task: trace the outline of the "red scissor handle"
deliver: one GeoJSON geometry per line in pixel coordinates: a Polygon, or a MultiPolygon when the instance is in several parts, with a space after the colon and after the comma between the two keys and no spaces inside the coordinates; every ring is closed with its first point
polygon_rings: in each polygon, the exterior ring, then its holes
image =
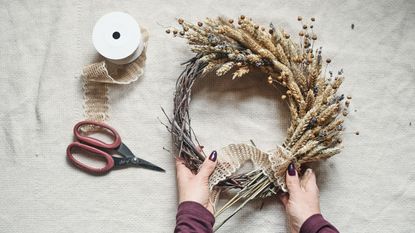
{"type": "Polygon", "coordinates": [[[87,120],[86,121],[82,121],[78,123],[74,126],[74,134],[78,140],[87,144],[101,148],[108,149],[114,149],[118,148],[121,144],[121,140],[120,136],[115,129],[110,126],[103,123],[87,120]],[[107,130],[111,133],[114,138],[114,139],[113,143],[109,144],[102,141],[98,139],[82,135],[81,128],[81,127],[86,125],[92,125],[100,127],[107,130]]]}
{"type": "Polygon", "coordinates": [[[112,157],[112,156],[105,152],[94,147],[78,142],[72,142],[67,148],[67,156],[70,161],[76,166],[82,170],[88,172],[96,174],[102,174],[106,173],[111,170],[114,166],[114,161],[112,157]],[[73,156],[72,151],[73,148],[79,148],[92,153],[97,156],[105,158],[106,162],[105,166],[101,168],[92,167],[87,165],[83,163],[78,160],[73,156]]]}

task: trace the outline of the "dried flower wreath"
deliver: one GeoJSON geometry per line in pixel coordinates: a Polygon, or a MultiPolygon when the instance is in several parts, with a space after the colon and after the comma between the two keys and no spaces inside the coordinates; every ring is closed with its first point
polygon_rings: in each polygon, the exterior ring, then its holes
{"type": "Polygon", "coordinates": [[[208,18],[201,22],[194,24],[178,19],[181,29],[167,29],[166,33],[187,39],[192,51],[196,53],[195,57],[184,63],[186,67],[177,80],[174,101],[174,113],[167,127],[171,133],[180,157],[195,174],[206,156],[198,149],[200,145],[190,123],[189,108],[192,87],[197,79],[202,78],[205,73],[214,71],[218,77],[233,71],[233,79],[238,79],[256,68],[269,75],[267,80],[270,85],[280,85],[286,89],[286,93],[280,97],[287,102],[291,117],[286,139],[283,144],[270,153],[265,153],[253,146],[242,144],[228,145],[219,152],[219,164],[210,178],[211,200],[216,205],[221,190],[237,190],[236,194],[223,206],[215,212],[215,218],[235,203],[242,202],[224,221],[216,226],[216,230],[233,216],[250,200],[286,192],[285,173],[289,164],[293,162],[298,170],[302,164],[326,159],[340,152],[343,119],[341,115],[346,116],[351,97],[349,95],[343,105],[344,95],[336,94],[344,78],[342,69],[334,78],[332,72],[326,78],[326,69],[331,60],[327,58],[324,65],[321,47],[315,48],[316,35],[313,30],[314,17],[306,24],[299,15],[298,20],[303,28],[299,33],[299,43],[295,43],[284,30],[275,28],[272,22],[268,30],[242,15],[235,24],[233,19],[222,18],[212,19],[208,18]],[[243,163],[250,161],[256,166],[254,170],[243,173],[236,173],[243,163]]]}

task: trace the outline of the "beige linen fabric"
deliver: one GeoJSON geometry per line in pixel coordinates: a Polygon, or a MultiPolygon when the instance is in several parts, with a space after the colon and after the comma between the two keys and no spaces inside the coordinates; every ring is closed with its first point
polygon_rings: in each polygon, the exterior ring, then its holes
{"type": "MultiPolygon", "coordinates": [[[[297,16],[316,17],[316,30],[324,55],[332,58],[331,71],[343,68],[347,79],[342,86],[343,92],[353,96],[344,142],[345,148],[341,154],[315,166],[321,191],[321,205],[324,216],[343,232],[413,232],[415,211],[415,79],[414,75],[415,41],[415,5],[413,1],[340,1],[166,1],[154,0],[132,1],[0,1],[0,99],[0,230],[6,232],[173,232],[177,203],[174,162],[162,146],[171,147],[170,135],[156,118],[164,119],[160,106],[171,112],[175,80],[182,70],[180,63],[193,56],[182,39],[174,39],[164,33],[166,27],[175,24],[175,18],[180,16],[193,21],[220,15],[235,17],[243,13],[265,26],[270,22],[285,27],[294,36],[300,27],[296,20],[297,16]],[[135,168],[113,171],[105,176],[90,176],[71,166],[66,160],[65,148],[73,139],[72,126],[83,118],[81,68],[100,59],[92,46],[91,37],[93,25],[100,16],[114,10],[124,11],[132,15],[150,34],[145,72],[143,77],[133,84],[116,86],[110,90],[111,118],[108,123],[118,130],[127,145],[140,156],[166,169],[165,174],[135,168]],[[360,136],[352,134],[358,129],[360,136]]],[[[262,152],[274,149],[284,141],[288,120],[288,112],[278,93],[266,83],[266,78],[256,75],[235,81],[225,78],[207,77],[196,85],[191,110],[194,128],[207,153],[232,143],[248,143],[251,138],[262,152]]],[[[281,205],[275,198],[268,198],[262,208],[261,201],[253,202],[222,227],[221,232],[286,232],[286,218],[281,205]]]]}

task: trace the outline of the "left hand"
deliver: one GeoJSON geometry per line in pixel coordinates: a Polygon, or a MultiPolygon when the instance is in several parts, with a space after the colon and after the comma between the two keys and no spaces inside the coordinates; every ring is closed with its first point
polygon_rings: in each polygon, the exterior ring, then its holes
{"type": "Polygon", "coordinates": [[[213,207],[209,201],[209,190],[208,181],[210,176],[214,170],[216,166],[217,162],[217,152],[213,151],[205,160],[201,166],[199,171],[197,175],[193,174],[185,165],[180,159],[176,159],[176,173],[179,199],[179,203],[187,201],[191,201],[196,202],[200,204],[206,208],[214,215],[214,211],[213,207]]]}

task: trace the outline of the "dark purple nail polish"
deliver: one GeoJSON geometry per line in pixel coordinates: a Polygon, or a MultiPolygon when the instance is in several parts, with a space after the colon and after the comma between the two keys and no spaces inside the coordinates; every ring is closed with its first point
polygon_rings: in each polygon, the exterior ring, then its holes
{"type": "Polygon", "coordinates": [[[288,174],[291,176],[295,176],[296,175],[296,171],[293,163],[290,163],[288,167],[288,174]]]}
{"type": "Polygon", "coordinates": [[[216,161],[217,157],[217,151],[213,150],[215,151],[212,151],[209,157],[210,160],[214,162],[216,161]]]}

